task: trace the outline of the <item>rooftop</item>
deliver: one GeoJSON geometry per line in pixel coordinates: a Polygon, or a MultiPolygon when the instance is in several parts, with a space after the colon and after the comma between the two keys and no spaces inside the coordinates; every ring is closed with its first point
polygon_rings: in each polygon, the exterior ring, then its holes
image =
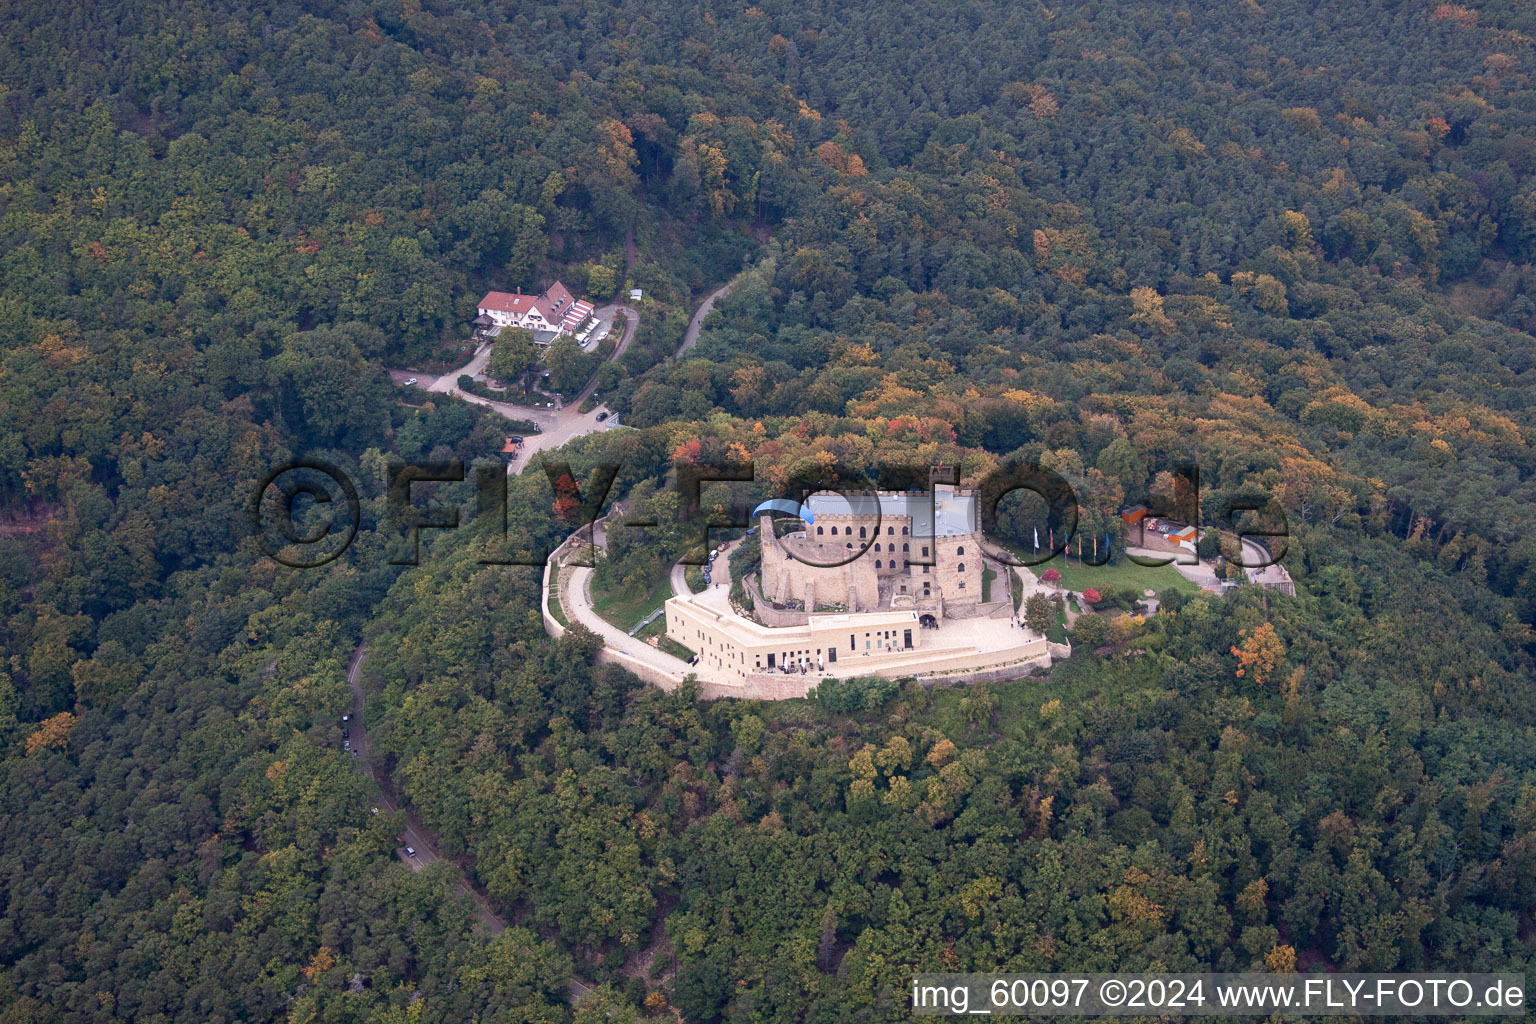
{"type": "Polygon", "coordinates": [[[830,492],[819,492],[808,497],[803,506],[811,515],[801,515],[810,523],[820,516],[862,516],[905,517],[910,519],[913,536],[962,536],[978,531],[975,495],[958,493],[953,487],[939,486],[932,493],[912,492],[879,492],[875,495],[862,494],[846,495],[830,492]]]}

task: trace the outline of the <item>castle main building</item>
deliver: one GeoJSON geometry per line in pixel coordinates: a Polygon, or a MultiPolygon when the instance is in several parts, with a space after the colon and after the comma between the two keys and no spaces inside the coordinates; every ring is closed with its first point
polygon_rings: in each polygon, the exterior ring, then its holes
{"type": "MultiPolygon", "coordinates": [[[[983,598],[983,562],[975,496],[940,486],[932,493],[881,492],[864,497],[824,493],[812,494],[798,510],[804,529],[776,538],[765,508],[759,505],[761,546],[761,594],[775,606],[798,605],[804,611],[867,612],[881,610],[915,611],[925,625],[935,625],[947,615],[975,613],[983,598]]],[[[791,503],[764,503],[778,510],[791,503]]]]}

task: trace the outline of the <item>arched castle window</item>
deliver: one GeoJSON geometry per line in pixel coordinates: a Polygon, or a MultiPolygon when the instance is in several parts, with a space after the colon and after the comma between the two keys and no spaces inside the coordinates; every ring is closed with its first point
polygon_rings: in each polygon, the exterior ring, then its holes
{"type": "Polygon", "coordinates": [[[965,550],[963,546],[957,547],[957,556],[964,556],[965,550]]]}
{"type": "Polygon", "coordinates": [[[963,562],[958,564],[958,571],[962,573],[965,571],[965,565],[963,562]]]}
{"type": "Polygon", "coordinates": [[[909,543],[903,543],[902,548],[902,552],[909,552],[909,543]]]}
{"type": "Polygon", "coordinates": [[[878,571],[878,569],[882,568],[882,561],[878,558],[875,562],[875,567],[878,571]]]}
{"type": "Polygon", "coordinates": [[[834,537],[838,532],[838,528],[834,525],[831,529],[831,533],[834,537]]]}
{"type": "Polygon", "coordinates": [[[874,544],[874,550],[877,552],[881,551],[881,545],[879,541],[874,544]]]}
{"type": "Polygon", "coordinates": [[[893,527],[888,527],[888,536],[890,535],[894,535],[894,527],[892,526],[893,527]]]}
{"type": "Polygon", "coordinates": [[[851,549],[852,547],[851,542],[845,544],[846,549],[852,550],[851,549]]]}
{"type": "Polygon", "coordinates": [[[862,526],[859,529],[859,535],[861,539],[866,538],[866,528],[862,526]]]}
{"type": "Polygon", "coordinates": [[[817,535],[823,535],[824,531],[824,527],[818,526],[817,529],[817,535]]]}
{"type": "Polygon", "coordinates": [[[909,532],[909,528],[903,525],[902,531],[902,535],[906,536],[909,532]]]}

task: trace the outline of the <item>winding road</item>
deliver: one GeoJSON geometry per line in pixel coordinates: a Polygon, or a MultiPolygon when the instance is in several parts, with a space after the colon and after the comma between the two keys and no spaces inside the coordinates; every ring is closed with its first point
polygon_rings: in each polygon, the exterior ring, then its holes
{"type": "MultiPolygon", "coordinates": [[[[605,410],[601,405],[584,414],[577,410],[597,389],[596,375],[577,399],[553,411],[494,401],[462,391],[457,384],[459,376],[482,374],[491,354],[491,343],[483,344],[466,364],[435,379],[418,371],[388,370],[397,385],[412,377],[421,380],[429,393],[453,395],[470,403],[485,406],[512,420],[530,420],[538,424],[541,432],[526,436],[518,460],[508,465],[509,474],[528,464],[534,454],[559,447],[577,437],[616,425],[610,417],[599,423],[597,416],[605,410]]],[[[360,641],[347,667],[347,680],[353,699],[349,738],[358,766],[379,785],[379,806],[391,812],[403,809],[406,819],[403,844],[395,852],[414,871],[443,860],[434,835],[423,826],[413,806],[397,807],[387,792],[394,787],[383,767],[372,760],[363,717],[364,699],[360,675],[367,651],[360,641]],[[407,846],[415,850],[414,856],[404,852],[407,846]]],[[[488,897],[476,889],[455,863],[460,886],[476,907],[477,928],[493,936],[504,933],[506,925],[492,908],[488,897]]],[[[639,314],[625,305],[611,304],[595,311],[600,318],[623,319],[622,332],[609,361],[619,360],[632,341],[639,324],[639,314]]],[[[699,330],[715,301],[729,292],[729,283],[708,295],[692,318],[678,353],[679,357],[697,343],[699,330]]],[[[596,991],[595,987],[573,976],[569,982],[570,1000],[573,1004],[596,991]]],[[[648,652],[652,650],[641,642],[631,641],[648,652]]]]}
{"type": "Polygon", "coordinates": [[[686,352],[696,346],[701,329],[703,321],[713,309],[715,302],[728,294],[734,283],[734,279],[713,292],[705,298],[692,318],[685,332],[684,339],[677,353],[679,358],[686,352]]]}
{"type": "MultiPolygon", "coordinates": [[[[585,414],[578,409],[597,390],[597,375],[575,399],[553,410],[496,401],[462,391],[457,383],[460,376],[483,374],[494,343],[488,342],[479,347],[467,363],[438,377],[412,370],[388,370],[389,375],[397,385],[414,378],[429,393],[451,395],[494,410],[510,420],[530,421],[538,425],[539,433],[525,436],[523,446],[508,467],[508,474],[518,472],[529,464],[535,454],[560,447],[577,437],[618,426],[616,417],[608,416],[606,406],[598,405],[585,414]]],[[[623,321],[618,343],[608,361],[615,362],[628,350],[638,328],[640,315],[633,309],[617,302],[596,309],[593,314],[612,323],[623,321]]],[[[718,301],[729,293],[735,283],[734,278],[706,296],[691,319],[676,354],[677,359],[696,345],[703,322],[718,301]]]]}
{"type": "MultiPolygon", "coordinates": [[[[354,760],[379,788],[377,809],[404,812],[406,823],[395,854],[415,872],[441,861],[451,865],[461,888],[475,906],[476,929],[490,935],[501,935],[508,927],[491,906],[490,899],[472,885],[461,868],[438,852],[437,838],[424,826],[411,804],[398,805],[388,794],[395,786],[382,764],[374,763],[363,718],[362,668],[368,650],[360,641],[347,666],[347,685],[352,692],[352,714],[347,726],[354,760]]],[[[491,355],[491,344],[481,345],[466,364],[439,377],[413,370],[388,370],[390,377],[397,385],[415,377],[428,392],[453,396],[492,409],[510,420],[530,420],[539,425],[539,433],[525,435],[518,459],[507,466],[508,474],[526,467],[536,453],[557,448],[577,437],[618,426],[612,417],[596,418],[605,410],[601,405],[584,414],[577,410],[597,389],[596,374],[577,398],[558,409],[535,409],[473,395],[459,389],[459,376],[483,373],[491,355]]],[[[595,314],[612,322],[623,319],[623,326],[609,362],[619,359],[629,347],[640,324],[640,315],[629,307],[615,303],[596,309],[595,314]]],[[[694,314],[678,350],[679,356],[698,343],[699,328],[717,300],[729,290],[729,283],[711,292],[694,314]]],[[[573,1005],[598,991],[593,985],[572,975],[570,979],[570,1000],[573,1005]]],[[[631,265],[634,261],[633,235],[625,240],[631,265]]],[[[268,677],[276,667],[275,661],[265,669],[268,677]]],[[[674,1008],[673,1017],[680,1022],[683,1018],[674,1008]]]]}
{"type": "MultiPolygon", "coordinates": [[[[366,654],[365,645],[360,642],[354,652],[347,670],[347,681],[353,697],[353,706],[350,727],[350,740],[355,757],[363,771],[380,786],[379,806],[392,813],[399,809],[388,794],[391,781],[380,766],[375,766],[370,756],[363,717],[364,697],[361,685],[361,670],[366,654]]],[[[405,843],[395,851],[397,856],[415,871],[420,872],[426,865],[444,860],[439,853],[435,836],[422,825],[413,807],[405,805],[403,809],[407,820],[403,833],[405,843]],[[415,855],[406,854],[406,846],[415,849],[415,855]]],[[[460,886],[476,907],[477,928],[492,936],[501,935],[505,930],[505,924],[492,908],[487,897],[472,886],[463,872],[454,864],[460,886]]],[[[569,1000],[574,1004],[597,990],[593,986],[573,976],[569,982],[569,1000]]]]}
{"type": "MultiPolygon", "coordinates": [[[[487,342],[481,346],[467,363],[436,378],[414,371],[390,369],[389,374],[397,384],[415,376],[429,393],[451,395],[494,410],[510,420],[531,421],[538,425],[540,433],[527,435],[516,460],[509,465],[509,472],[515,472],[526,466],[535,453],[560,447],[579,436],[618,425],[608,417],[601,423],[597,417],[607,411],[600,405],[585,413],[578,412],[580,407],[597,389],[596,375],[579,396],[559,409],[542,409],[496,401],[462,391],[456,383],[461,375],[473,376],[483,373],[491,353],[493,343],[487,342]]],[[[639,314],[627,306],[611,304],[594,311],[599,318],[623,322],[618,342],[608,361],[615,361],[621,357],[632,341],[639,322],[639,314]]]]}

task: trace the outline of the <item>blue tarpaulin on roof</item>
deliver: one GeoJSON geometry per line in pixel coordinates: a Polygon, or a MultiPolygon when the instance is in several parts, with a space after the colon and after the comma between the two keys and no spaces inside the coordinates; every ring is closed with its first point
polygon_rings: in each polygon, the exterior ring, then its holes
{"type": "Polygon", "coordinates": [[[759,504],[751,513],[754,519],[765,511],[782,513],[800,518],[809,523],[814,522],[814,515],[808,507],[789,499],[769,499],[759,504]]]}

